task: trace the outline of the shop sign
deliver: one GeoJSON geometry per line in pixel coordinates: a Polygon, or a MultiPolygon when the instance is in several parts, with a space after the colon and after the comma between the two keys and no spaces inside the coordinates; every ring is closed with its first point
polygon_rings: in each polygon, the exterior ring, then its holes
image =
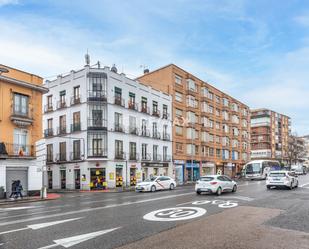
{"type": "Polygon", "coordinates": [[[136,165],[131,165],[130,168],[136,168],[136,165]]]}
{"type": "Polygon", "coordinates": [[[121,168],[122,170],[123,166],[124,165],[117,164],[116,163],[116,168],[121,168]]]}
{"type": "Polygon", "coordinates": [[[174,164],[184,164],[186,163],[182,160],[174,160],[174,164]]]}
{"type": "Polygon", "coordinates": [[[145,167],[168,167],[168,163],[143,163],[142,166],[145,167]]]}
{"type": "Polygon", "coordinates": [[[114,180],[114,173],[112,172],[110,173],[109,174],[109,178],[110,180],[114,180]]]}
{"type": "Polygon", "coordinates": [[[65,170],[67,168],[64,166],[60,166],[60,168],[59,166],[60,170],[65,170]]]}
{"type": "Polygon", "coordinates": [[[199,168],[199,164],[197,163],[192,163],[194,164],[190,163],[187,163],[186,166],[186,168],[199,168]]]}

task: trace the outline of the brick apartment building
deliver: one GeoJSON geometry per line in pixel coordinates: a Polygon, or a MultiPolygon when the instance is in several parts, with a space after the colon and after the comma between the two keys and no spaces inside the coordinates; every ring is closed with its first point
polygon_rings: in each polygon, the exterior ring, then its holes
{"type": "Polygon", "coordinates": [[[288,141],[291,130],[290,128],[291,124],[290,118],[288,116],[266,109],[258,109],[254,110],[251,110],[251,159],[276,159],[282,162],[286,162],[288,155],[288,141]]]}
{"type": "Polygon", "coordinates": [[[172,104],[173,116],[173,162],[175,167],[176,179],[180,184],[185,181],[195,181],[201,175],[219,173],[223,173],[227,175],[233,176],[240,172],[244,164],[249,160],[250,150],[249,134],[250,130],[250,110],[247,106],[234,98],[226,94],[179,67],[173,64],[170,64],[151,72],[145,70],[144,75],[137,79],[141,82],[151,86],[173,96],[172,104]]]}

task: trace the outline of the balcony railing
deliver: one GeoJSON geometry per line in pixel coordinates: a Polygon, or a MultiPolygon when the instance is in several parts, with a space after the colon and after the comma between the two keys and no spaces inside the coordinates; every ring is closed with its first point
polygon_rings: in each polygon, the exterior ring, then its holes
{"type": "Polygon", "coordinates": [[[141,160],[144,161],[151,161],[151,154],[149,153],[144,154],[143,152],[141,160]]]}
{"type": "Polygon", "coordinates": [[[48,104],[44,106],[44,113],[51,112],[53,111],[53,105],[48,105],[48,104]]]}
{"type": "Polygon", "coordinates": [[[129,127],[129,133],[135,135],[139,135],[139,129],[135,127],[129,127]]]}
{"type": "Polygon", "coordinates": [[[145,106],[141,105],[141,112],[143,113],[150,114],[150,108],[147,106],[145,106]]]}
{"type": "Polygon", "coordinates": [[[72,124],[71,125],[71,132],[81,131],[81,123],[74,123],[72,124]]]}
{"type": "Polygon", "coordinates": [[[123,98],[115,96],[114,99],[114,104],[117,105],[124,107],[125,107],[125,100],[123,98]]]}
{"type": "Polygon", "coordinates": [[[57,109],[67,108],[65,107],[67,107],[65,100],[64,102],[62,101],[58,101],[57,104],[57,109]]]}
{"type": "Polygon", "coordinates": [[[107,149],[99,148],[95,148],[97,149],[88,149],[88,158],[107,158],[107,149]]]}
{"type": "Polygon", "coordinates": [[[80,104],[81,102],[81,96],[73,96],[72,98],[71,96],[71,101],[70,102],[71,106],[74,105],[80,104]]]}
{"type": "Polygon", "coordinates": [[[126,156],[124,152],[120,151],[115,151],[115,159],[120,160],[125,160],[126,158],[126,156]]]}
{"type": "Polygon", "coordinates": [[[44,132],[44,137],[50,137],[54,135],[53,128],[48,128],[50,129],[45,129],[44,132]]]}
{"type": "Polygon", "coordinates": [[[166,141],[170,141],[170,134],[166,133],[163,133],[163,135],[162,139],[166,141]]]}
{"type": "Polygon", "coordinates": [[[171,162],[172,157],[169,155],[163,155],[163,161],[166,162],[171,162]]]}
{"type": "Polygon", "coordinates": [[[153,161],[159,162],[157,161],[162,161],[162,155],[157,154],[155,155],[154,153],[153,157],[153,161]]]}
{"type": "Polygon", "coordinates": [[[128,108],[132,110],[138,111],[138,104],[134,102],[129,101],[128,104],[128,108]]]}
{"type": "Polygon", "coordinates": [[[148,137],[150,137],[150,131],[147,129],[142,128],[141,132],[141,136],[148,137]]]}
{"type": "Polygon", "coordinates": [[[106,102],[107,100],[106,96],[106,92],[104,91],[88,91],[88,96],[87,100],[90,101],[102,101],[106,102]]]}
{"type": "Polygon", "coordinates": [[[169,113],[163,113],[162,116],[163,119],[168,119],[169,117],[169,113]]]}
{"type": "Polygon", "coordinates": [[[4,143],[5,148],[1,153],[0,157],[4,156],[4,157],[8,156],[9,157],[34,157],[35,155],[34,145],[14,144],[8,143],[4,143]]]}
{"type": "Polygon", "coordinates": [[[124,126],[121,124],[115,123],[114,126],[114,131],[117,132],[125,132],[124,126]]]}
{"type": "Polygon", "coordinates": [[[29,109],[25,112],[19,111],[21,110],[16,110],[13,105],[11,116],[11,119],[14,118],[31,119],[30,120],[34,119],[33,118],[33,113],[31,109],[29,109]]]}
{"type": "Polygon", "coordinates": [[[138,161],[139,159],[139,154],[137,153],[130,153],[129,156],[129,160],[134,161],[138,161]]]}
{"type": "Polygon", "coordinates": [[[158,117],[160,117],[160,111],[158,110],[153,110],[152,115],[158,117]]]}
{"type": "Polygon", "coordinates": [[[66,153],[64,152],[60,152],[62,153],[58,153],[56,156],[56,162],[63,162],[67,161],[66,157],[66,153]]]}
{"type": "Polygon", "coordinates": [[[88,121],[88,125],[87,123],[88,130],[103,130],[101,129],[106,130],[107,128],[107,123],[106,119],[93,119],[89,118],[88,121]]]}
{"type": "Polygon", "coordinates": [[[53,154],[47,154],[46,161],[48,163],[53,163],[54,161],[54,159],[53,154]]]}
{"type": "Polygon", "coordinates": [[[154,132],[153,133],[153,138],[157,139],[161,139],[161,135],[160,132],[156,131],[154,132]]]}
{"type": "Polygon", "coordinates": [[[61,126],[57,128],[57,135],[65,135],[67,133],[66,130],[66,126],[62,126],[61,128],[61,126]]]}
{"type": "Polygon", "coordinates": [[[70,155],[70,161],[78,161],[82,160],[81,157],[81,152],[79,151],[75,151],[77,152],[71,152],[70,155]]]}

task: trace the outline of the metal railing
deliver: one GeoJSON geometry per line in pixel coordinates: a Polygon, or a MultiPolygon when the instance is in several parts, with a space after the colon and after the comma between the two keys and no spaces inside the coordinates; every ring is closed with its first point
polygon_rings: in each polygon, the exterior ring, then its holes
{"type": "Polygon", "coordinates": [[[54,158],[52,153],[50,154],[47,153],[46,160],[47,163],[51,163],[54,162],[54,158]]]}
{"type": "Polygon", "coordinates": [[[13,107],[15,106],[12,107],[11,118],[20,118],[33,119],[33,112],[32,110],[28,108],[26,112],[21,112],[23,111],[17,110],[13,107]]]}
{"type": "Polygon", "coordinates": [[[106,96],[106,92],[104,91],[88,91],[88,96],[87,100],[90,101],[105,101],[106,103],[107,99],[106,96]]]}
{"type": "Polygon", "coordinates": [[[34,147],[33,145],[15,144],[8,143],[4,143],[6,151],[8,156],[21,157],[33,157],[35,156],[35,152],[34,147]]]}
{"type": "Polygon", "coordinates": [[[162,139],[166,141],[170,141],[170,134],[166,133],[163,133],[163,135],[162,139]]]}
{"type": "Polygon", "coordinates": [[[48,104],[44,106],[44,111],[45,113],[50,112],[54,111],[53,110],[53,105],[48,105],[48,104]]]}
{"type": "Polygon", "coordinates": [[[149,153],[145,153],[147,154],[142,154],[141,162],[142,161],[151,161],[151,154],[149,153]]]}
{"type": "Polygon", "coordinates": [[[160,111],[158,110],[153,110],[152,115],[158,117],[160,117],[160,111]]]}
{"type": "Polygon", "coordinates": [[[54,135],[53,128],[48,128],[50,129],[45,129],[44,132],[44,137],[50,137],[54,135]]]}
{"type": "Polygon", "coordinates": [[[139,129],[136,127],[129,127],[129,133],[135,135],[139,135],[139,129]]]}
{"type": "Polygon", "coordinates": [[[115,151],[115,159],[121,160],[125,160],[126,158],[126,156],[124,152],[122,151],[115,151]]]}
{"type": "Polygon", "coordinates": [[[160,132],[156,131],[154,132],[153,133],[153,138],[157,139],[161,139],[161,135],[160,132]]]}
{"type": "Polygon", "coordinates": [[[72,124],[71,125],[71,132],[81,131],[81,123],[74,123],[72,124]]]}
{"type": "Polygon", "coordinates": [[[138,111],[138,104],[134,102],[129,101],[128,103],[128,107],[129,109],[138,111]]]}
{"type": "Polygon", "coordinates": [[[77,161],[81,160],[81,152],[79,151],[75,151],[77,152],[70,152],[70,161],[77,161]]]}
{"type": "Polygon", "coordinates": [[[71,97],[70,105],[71,104],[72,105],[76,105],[81,103],[81,96],[79,95],[80,96],[75,96],[71,97]]]}
{"type": "Polygon", "coordinates": [[[88,149],[88,158],[96,158],[96,157],[100,158],[104,157],[102,158],[107,158],[107,149],[99,148],[95,149],[88,149]]]}
{"type": "Polygon", "coordinates": [[[125,132],[124,126],[121,124],[115,123],[114,126],[114,131],[119,132],[125,132]]]}
{"type": "Polygon", "coordinates": [[[63,101],[57,101],[57,109],[61,109],[67,107],[66,102],[67,101],[61,102],[63,101]]]}
{"type": "Polygon", "coordinates": [[[125,107],[125,100],[124,99],[120,97],[114,96],[114,104],[117,105],[124,107],[125,107]]]}
{"type": "Polygon", "coordinates": [[[159,162],[157,161],[162,161],[162,155],[158,154],[154,154],[153,157],[153,161],[159,162]]]}
{"type": "Polygon", "coordinates": [[[61,126],[57,128],[57,135],[65,135],[67,133],[66,130],[66,126],[61,126]]]}
{"type": "Polygon", "coordinates": [[[95,130],[106,129],[107,127],[107,123],[106,119],[94,119],[88,118],[88,121],[87,126],[89,130],[95,130]]]}
{"type": "Polygon", "coordinates": [[[142,128],[141,132],[141,136],[148,137],[150,137],[150,133],[149,129],[142,128]]]}
{"type": "Polygon", "coordinates": [[[64,152],[60,152],[62,153],[57,153],[56,156],[56,162],[63,162],[67,161],[66,157],[66,153],[64,152]]]}
{"type": "Polygon", "coordinates": [[[150,114],[150,108],[147,106],[145,106],[141,105],[141,112],[143,113],[150,114]]]}
{"type": "Polygon", "coordinates": [[[168,119],[169,117],[169,113],[163,113],[162,115],[162,119],[168,119]]]}
{"type": "Polygon", "coordinates": [[[139,154],[137,153],[129,153],[129,160],[134,161],[138,161],[139,159],[139,154]]]}
{"type": "Polygon", "coordinates": [[[163,161],[166,162],[171,162],[172,157],[169,155],[163,155],[163,161]]]}

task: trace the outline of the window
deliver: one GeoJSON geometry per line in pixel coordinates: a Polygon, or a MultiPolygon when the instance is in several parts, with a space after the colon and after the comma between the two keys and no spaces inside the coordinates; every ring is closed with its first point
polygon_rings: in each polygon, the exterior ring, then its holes
{"type": "Polygon", "coordinates": [[[187,106],[195,108],[199,107],[198,106],[198,101],[193,97],[195,96],[188,95],[186,101],[187,99],[187,106]]]}
{"type": "Polygon", "coordinates": [[[181,143],[176,143],[176,153],[182,153],[183,149],[183,144],[181,143]]]}
{"type": "Polygon", "coordinates": [[[176,126],[175,131],[176,131],[176,135],[182,135],[183,133],[183,128],[180,126],[176,126]]]}
{"type": "Polygon", "coordinates": [[[162,117],[166,119],[168,118],[168,106],[164,104],[163,105],[163,116],[162,117]]]}
{"type": "Polygon", "coordinates": [[[14,114],[18,115],[27,116],[28,116],[29,112],[29,98],[28,96],[16,93],[14,93],[14,114]]]}
{"type": "Polygon", "coordinates": [[[101,127],[102,125],[102,110],[92,110],[92,114],[93,120],[92,119],[93,123],[93,126],[97,127],[101,127]]]}
{"type": "Polygon", "coordinates": [[[46,146],[47,152],[47,162],[53,162],[53,144],[49,144],[46,146]]]}
{"type": "Polygon", "coordinates": [[[209,150],[209,156],[212,157],[214,156],[214,148],[210,147],[209,150]]]}
{"type": "Polygon", "coordinates": [[[197,86],[194,80],[190,79],[188,79],[187,82],[187,89],[192,91],[197,92],[197,86]]]}
{"type": "Polygon", "coordinates": [[[130,160],[137,160],[136,153],[136,143],[134,142],[130,142],[129,146],[130,160]]]}
{"type": "Polygon", "coordinates": [[[115,104],[120,105],[122,105],[123,107],[124,104],[122,100],[122,89],[117,87],[115,87],[115,104]]]}
{"type": "Polygon", "coordinates": [[[115,119],[115,129],[122,129],[122,122],[123,124],[122,119],[122,114],[115,112],[115,117],[114,115],[115,119]]]}
{"type": "Polygon", "coordinates": [[[163,158],[165,162],[167,159],[167,155],[168,147],[167,146],[163,146],[163,158]]]}
{"type": "Polygon", "coordinates": [[[73,90],[74,92],[74,99],[75,101],[79,101],[80,99],[80,86],[76,86],[76,88],[75,86],[73,90]]]}
{"type": "Polygon", "coordinates": [[[80,150],[80,140],[74,140],[73,143],[73,160],[79,160],[80,158],[81,153],[80,150]]]}
{"type": "Polygon", "coordinates": [[[16,155],[20,155],[21,153],[24,155],[29,155],[30,151],[28,150],[31,149],[27,146],[28,138],[28,131],[24,129],[16,129],[18,128],[14,129],[14,149],[13,147],[15,156],[16,155]]]}
{"type": "Polygon", "coordinates": [[[80,112],[74,112],[73,115],[73,124],[76,125],[80,124],[80,112]]]}
{"type": "Polygon", "coordinates": [[[152,107],[153,115],[158,115],[159,114],[158,109],[158,102],[154,101],[153,100],[152,107]]]}
{"type": "Polygon", "coordinates": [[[182,102],[182,94],[178,92],[175,92],[175,100],[179,102],[182,102]]]}
{"type": "Polygon", "coordinates": [[[59,160],[62,161],[66,161],[66,142],[60,142],[59,145],[59,153],[60,155],[59,160]]]}
{"type": "Polygon", "coordinates": [[[216,157],[219,158],[220,158],[221,154],[221,150],[220,149],[216,149],[216,157]]]}
{"type": "Polygon", "coordinates": [[[137,134],[136,121],[136,117],[132,116],[129,116],[129,129],[131,134],[137,134]]]}
{"type": "Polygon", "coordinates": [[[129,92],[129,108],[131,109],[135,109],[135,94],[131,92],[129,92]]]}
{"type": "Polygon", "coordinates": [[[222,159],[225,160],[229,159],[229,150],[222,150],[222,159]]]}
{"type": "Polygon", "coordinates": [[[62,91],[60,91],[60,107],[65,107],[66,103],[65,96],[66,98],[66,91],[64,90],[62,91]]]}
{"type": "Polygon", "coordinates": [[[141,101],[142,109],[141,111],[145,113],[149,112],[148,111],[147,102],[147,98],[146,97],[142,97],[141,101]]]}
{"type": "Polygon", "coordinates": [[[197,117],[194,112],[187,112],[187,118],[189,123],[196,123],[197,119],[197,117]]]}
{"type": "Polygon", "coordinates": [[[215,97],[216,103],[220,103],[220,97],[216,95],[215,97]]]}
{"type": "Polygon", "coordinates": [[[49,110],[53,108],[52,105],[52,95],[48,95],[50,96],[47,96],[47,106],[49,110]]]}
{"type": "Polygon", "coordinates": [[[195,155],[195,145],[193,144],[187,144],[187,155],[195,155]]]}
{"type": "Polygon", "coordinates": [[[66,133],[66,115],[62,115],[61,117],[60,115],[59,122],[59,134],[63,134],[66,133]]]}
{"type": "Polygon", "coordinates": [[[51,118],[47,120],[47,127],[49,130],[53,128],[53,119],[51,118]]]}
{"type": "Polygon", "coordinates": [[[153,145],[153,158],[154,160],[158,160],[158,145],[153,145]]]}
{"type": "Polygon", "coordinates": [[[157,137],[158,135],[157,123],[155,122],[154,121],[152,126],[153,130],[153,137],[157,137]]]}
{"type": "Polygon", "coordinates": [[[220,110],[218,109],[217,108],[215,112],[216,116],[220,116],[220,110]]]}
{"type": "Polygon", "coordinates": [[[115,158],[118,159],[123,159],[123,141],[119,140],[115,140],[115,158]]]}
{"type": "Polygon", "coordinates": [[[145,159],[143,160],[147,159],[147,144],[142,144],[142,159],[145,159]]]}
{"type": "Polygon", "coordinates": [[[229,106],[229,100],[227,98],[223,98],[222,101],[224,106],[229,106]]]}
{"type": "Polygon", "coordinates": [[[181,109],[177,109],[176,107],[175,113],[176,117],[182,117],[183,115],[183,111],[181,109]]]}
{"type": "Polygon", "coordinates": [[[175,83],[179,85],[182,85],[182,77],[177,75],[175,75],[175,83]]]}

